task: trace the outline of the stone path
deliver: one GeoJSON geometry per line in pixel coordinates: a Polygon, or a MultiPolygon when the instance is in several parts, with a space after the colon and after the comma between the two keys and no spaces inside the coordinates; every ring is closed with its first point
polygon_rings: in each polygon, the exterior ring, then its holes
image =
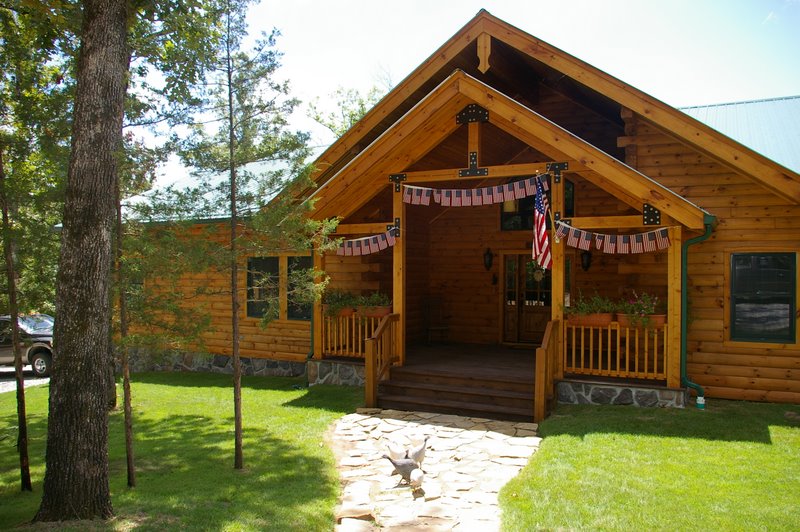
{"type": "Polygon", "coordinates": [[[500,518],[497,496],[500,488],[518,473],[538,447],[541,439],[536,436],[538,426],[532,423],[510,422],[431,413],[373,409],[360,409],[355,413],[339,419],[328,433],[328,441],[335,454],[344,492],[336,511],[338,532],[381,530],[445,530],[462,531],[479,529],[483,532],[499,530],[500,518]],[[422,468],[425,473],[421,488],[416,490],[402,483],[399,475],[390,476],[394,468],[382,455],[417,445],[429,436],[426,454],[422,468]]]}

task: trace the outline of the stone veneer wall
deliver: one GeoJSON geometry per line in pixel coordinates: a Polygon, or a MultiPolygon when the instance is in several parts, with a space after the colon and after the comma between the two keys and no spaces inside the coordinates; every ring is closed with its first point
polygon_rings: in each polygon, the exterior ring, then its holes
{"type": "MultiPolygon", "coordinates": [[[[131,372],[158,371],[182,371],[207,372],[229,374],[233,374],[232,357],[227,356],[197,353],[168,352],[155,355],[142,350],[133,350],[130,355],[129,362],[131,372]]],[[[255,358],[241,357],[240,361],[243,375],[252,376],[282,376],[295,377],[305,374],[306,370],[305,363],[255,358]]],[[[121,368],[117,367],[118,372],[121,372],[121,368]]]]}
{"type": "Polygon", "coordinates": [[[617,385],[600,382],[574,381],[559,381],[557,385],[557,394],[558,402],[564,404],[622,405],[633,405],[643,407],[665,407],[684,408],[688,402],[687,389],[672,389],[644,386],[633,386],[617,385]]]}
{"type": "MultiPolygon", "coordinates": [[[[295,377],[307,374],[309,385],[324,384],[355,386],[364,386],[364,364],[344,361],[312,360],[305,362],[295,362],[241,357],[242,375],[253,376],[280,376],[295,377]]],[[[129,358],[130,372],[161,371],[185,371],[233,374],[232,358],[228,356],[197,353],[167,352],[155,355],[144,350],[132,350],[129,358]]],[[[122,373],[118,363],[117,372],[122,373]]]]}
{"type": "Polygon", "coordinates": [[[364,386],[364,364],[342,361],[320,360],[309,360],[307,363],[307,369],[309,385],[322,384],[327,384],[353,386],[364,386]]]}

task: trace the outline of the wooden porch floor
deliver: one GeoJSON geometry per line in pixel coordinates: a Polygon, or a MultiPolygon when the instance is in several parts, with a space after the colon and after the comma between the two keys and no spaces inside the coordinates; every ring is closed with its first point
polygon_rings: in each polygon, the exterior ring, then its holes
{"type": "Polygon", "coordinates": [[[523,348],[514,348],[498,345],[460,344],[452,343],[437,343],[433,344],[415,344],[407,347],[405,367],[418,371],[424,371],[436,374],[443,374],[473,378],[507,379],[514,382],[529,383],[532,388],[535,378],[535,346],[523,348]]]}

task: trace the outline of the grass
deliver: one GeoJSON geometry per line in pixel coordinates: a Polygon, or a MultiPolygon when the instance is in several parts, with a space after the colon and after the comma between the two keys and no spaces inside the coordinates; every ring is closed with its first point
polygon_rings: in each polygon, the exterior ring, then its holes
{"type": "MultiPolygon", "coordinates": [[[[331,530],[339,483],[333,457],[323,440],[323,434],[332,421],[359,405],[363,396],[359,388],[320,386],[305,389],[297,378],[243,378],[244,470],[233,470],[233,413],[231,377],[217,374],[161,373],[133,375],[133,399],[137,488],[127,489],[122,412],[111,414],[109,450],[112,499],[116,516],[112,521],[75,524],[73,530],[156,530],[175,529],[198,530],[331,530]]],[[[47,386],[26,389],[30,442],[29,449],[34,492],[20,493],[18,455],[16,451],[16,409],[14,392],[0,395],[0,528],[11,528],[30,521],[41,499],[46,431],[47,386]]],[[[34,525],[31,529],[47,529],[53,525],[34,525]]],[[[70,530],[60,525],[57,530],[70,530]]]]}
{"type": "Polygon", "coordinates": [[[710,400],[706,411],[625,407],[560,406],[539,428],[545,440],[526,468],[501,491],[500,500],[505,530],[569,529],[576,530],[800,530],[800,424],[790,412],[800,415],[800,406],[710,400]]]}

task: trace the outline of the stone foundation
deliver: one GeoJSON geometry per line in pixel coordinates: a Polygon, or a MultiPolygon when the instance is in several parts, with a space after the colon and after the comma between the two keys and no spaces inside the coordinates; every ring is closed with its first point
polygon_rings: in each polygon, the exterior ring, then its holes
{"type": "MultiPolygon", "coordinates": [[[[142,350],[132,350],[129,356],[129,365],[131,372],[160,371],[176,371],[207,372],[229,374],[233,374],[232,357],[227,356],[197,353],[171,352],[166,352],[155,354],[142,350]]],[[[295,377],[305,374],[307,365],[303,362],[280,361],[268,359],[240,357],[242,374],[248,376],[282,376],[295,377]]],[[[121,368],[117,367],[118,373],[121,373],[121,368]]]]}
{"type": "Polygon", "coordinates": [[[557,394],[558,402],[562,404],[622,405],[632,405],[642,407],[661,407],[684,408],[688,400],[687,389],[672,389],[642,385],[637,386],[583,381],[559,381],[557,385],[557,394]]]}
{"type": "Polygon", "coordinates": [[[309,360],[307,363],[307,373],[309,386],[320,384],[326,384],[350,386],[364,386],[364,364],[345,361],[319,360],[309,360]]]}

